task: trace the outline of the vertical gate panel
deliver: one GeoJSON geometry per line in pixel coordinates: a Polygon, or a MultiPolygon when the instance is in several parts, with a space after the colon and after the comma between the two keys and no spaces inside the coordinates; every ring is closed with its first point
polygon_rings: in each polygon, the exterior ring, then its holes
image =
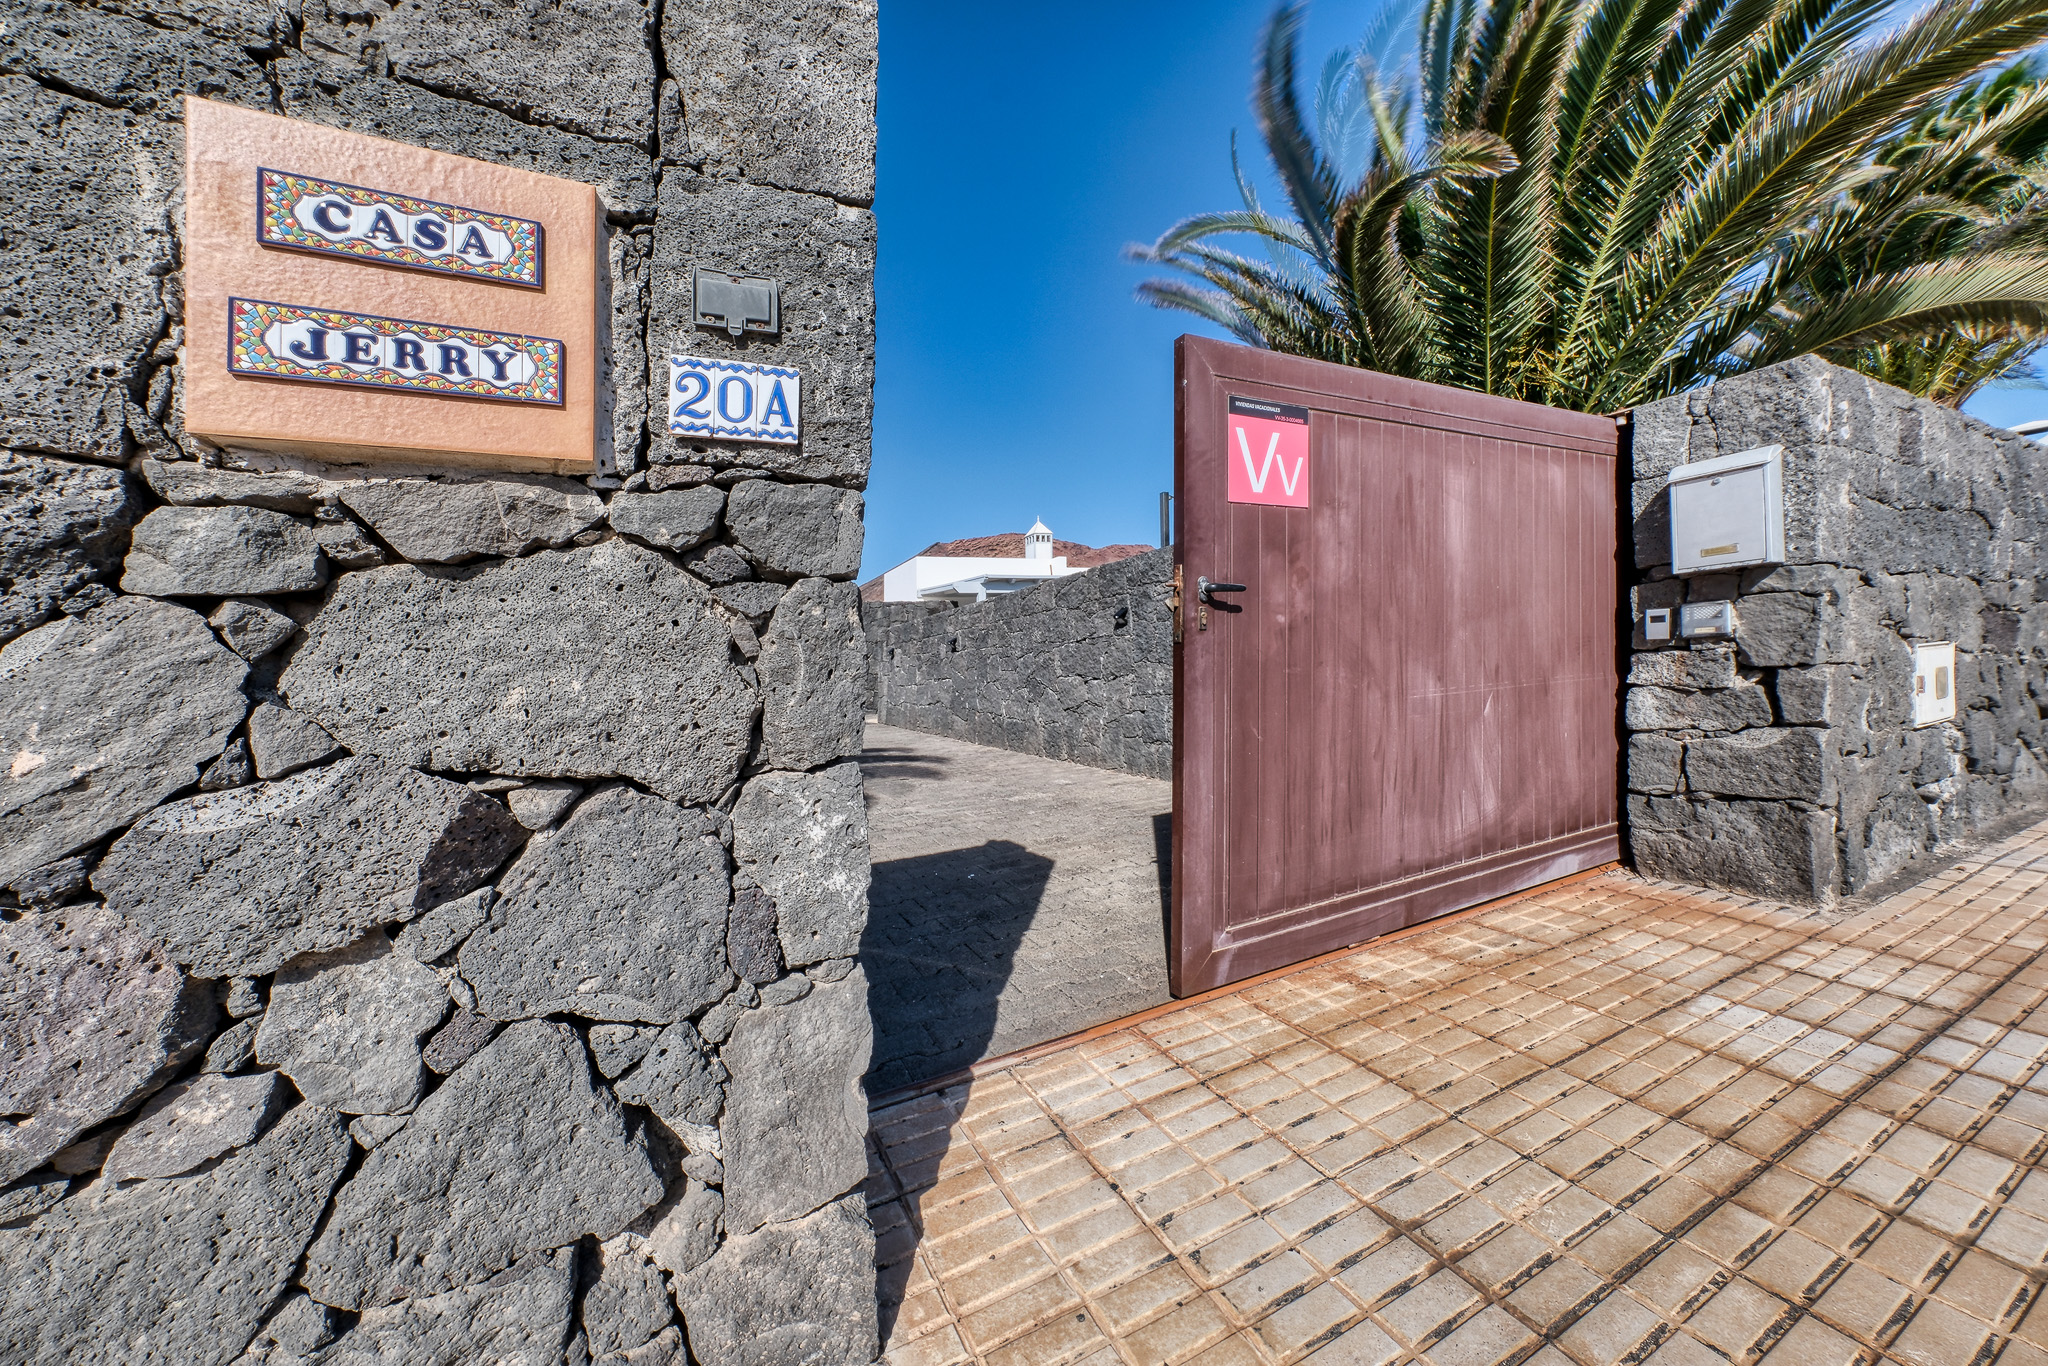
{"type": "Polygon", "coordinates": [[[1611,421],[1186,337],[1177,348],[1179,536],[1187,624],[1176,665],[1173,969],[1176,993],[1203,990],[1617,857],[1616,436],[1611,421]],[[1307,508],[1230,502],[1227,403],[1232,396],[1305,407],[1310,411],[1307,508]],[[1196,577],[1247,586],[1209,609],[1203,630],[1196,577]]]}

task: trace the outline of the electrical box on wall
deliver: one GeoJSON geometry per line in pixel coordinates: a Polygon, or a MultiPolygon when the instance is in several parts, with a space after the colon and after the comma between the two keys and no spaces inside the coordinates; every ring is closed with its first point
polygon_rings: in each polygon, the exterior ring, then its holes
{"type": "Polygon", "coordinates": [[[1679,466],[1668,475],[1673,573],[1685,575],[1782,562],[1785,556],[1783,499],[1782,446],[1773,445],[1679,466]]]}
{"type": "Polygon", "coordinates": [[[1913,646],[1912,725],[1922,727],[1953,719],[1957,714],[1955,680],[1956,646],[1950,642],[1938,642],[1913,646]]]}

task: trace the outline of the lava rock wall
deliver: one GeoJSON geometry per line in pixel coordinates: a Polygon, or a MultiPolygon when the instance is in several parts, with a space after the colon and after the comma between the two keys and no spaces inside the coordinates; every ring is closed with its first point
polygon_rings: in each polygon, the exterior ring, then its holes
{"type": "Polygon", "coordinates": [[[882,723],[1045,757],[1164,779],[1172,777],[1172,680],[1171,549],[1160,549],[979,603],[863,603],[870,666],[869,703],[882,723]]]}
{"type": "Polygon", "coordinates": [[[0,321],[0,1224],[0,1357],[10,1362],[864,1364],[876,1354],[872,1237],[862,1197],[868,1010],[859,962],[869,863],[858,754],[866,662],[856,594],[872,371],[874,4],[255,0],[29,0],[0,27],[0,191],[14,216],[0,242],[8,307],[0,321]],[[595,184],[610,246],[597,478],[329,464],[211,449],[181,429],[181,97],[187,93],[595,184]],[[664,430],[668,353],[739,354],[804,368],[802,447],[677,443],[664,430]],[[694,264],[782,281],[784,331],[766,340],[692,328],[689,275],[694,264]]]}
{"type": "Polygon", "coordinates": [[[1923,856],[2047,808],[2048,603],[2036,600],[2048,521],[2048,448],[1809,357],[1636,409],[1632,421],[1635,532],[1634,647],[1626,694],[1629,836],[1638,868],[1651,875],[1808,902],[1858,894],[1902,875],[1923,856]],[[1732,573],[1672,578],[1665,478],[1676,465],[1771,444],[1783,444],[1787,563],[1732,573]],[[1732,641],[1692,641],[1652,649],[1641,633],[1642,610],[1689,600],[1733,599],[1737,627],[1732,641]],[[1911,726],[1912,645],[1937,640],[1957,645],[1956,719],[1915,730],[1911,726]]]}

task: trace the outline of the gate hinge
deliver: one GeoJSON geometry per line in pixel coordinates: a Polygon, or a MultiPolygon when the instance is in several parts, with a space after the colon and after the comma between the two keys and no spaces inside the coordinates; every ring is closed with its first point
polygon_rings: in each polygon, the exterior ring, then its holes
{"type": "Polygon", "coordinates": [[[1183,584],[1182,565],[1176,564],[1173,568],[1168,604],[1172,617],[1174,643],[1180,643],[1184,637],[1184,632],[1182,612],[1183,584]]]}

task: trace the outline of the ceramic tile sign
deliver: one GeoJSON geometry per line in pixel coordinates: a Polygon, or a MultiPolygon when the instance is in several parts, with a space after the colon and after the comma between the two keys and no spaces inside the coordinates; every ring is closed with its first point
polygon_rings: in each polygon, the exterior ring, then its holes
{"type": "Polygon", "coordinates": [[[186,101],[186,327],[181,367],[186,432],[215,446],[340,463],[505,469],[585,476],[599,471],[600,425],[599,282],[606,270],[602,218],[594,189],[588,184],[190,97],[186,101]]]}
{"type": "Polygon", "coordinates": [[[797,444],[800,436],[800,373],[798,369],[700,357],[671,356],[668,402],[670,433],[685,437],[797,444]]]}
{"type": "Polygon", "coordinates": [[[542,225],[536,221],[261,167],[257,172],[258,236],[264,245],[310,251],[533,288],[542,286],[542,225]]]}
{"type": "Polygon", "coordinates": [[[235,373],[351,385],[454,394],[548,405],[563,403],[563,345],[558,341],[237,298],[231,300],[229,368],[235,373]]]}
{"type": "Polygon", "coordinates": [[[1233,396],[1228,399],[1228,502],[1305,508],[1309,505],[1309,413],[1306,407],[1280,404],[1262,400],[1233,396]]]}

